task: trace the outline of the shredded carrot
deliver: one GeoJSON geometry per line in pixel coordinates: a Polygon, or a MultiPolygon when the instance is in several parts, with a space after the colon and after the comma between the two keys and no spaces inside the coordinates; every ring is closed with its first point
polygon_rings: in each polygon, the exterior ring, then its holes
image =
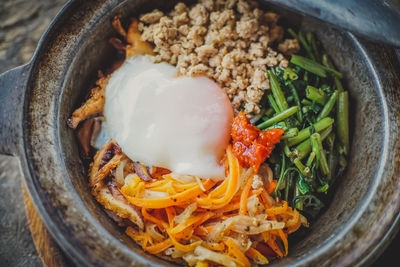
{"type": "Polygon", "coordinates": [[[148,232],[144,232],[145,240],[146,240],[146,244],[147,246],[147,242],[151,244],[152,245],[154,244],[153,240],[149,233],[148,232]]]}
{"type": "Polygon", "coordinates": [[[166,229],[170,226],[166,222],[151,215],[147,212],[146,208],[143,207],[142,210],[142,214],[144,218],[156,224],[159,228],[160,229],[166,229]]]}
{"type": "MultiPolygon", "coordinates": [[[[128,195],[124,195],[127,200],[132,204],[139,207],[152,208],[165,208],[170,206],[174,206],[190,202],[193,198],[194,199],[202,190],[198,185],[190,189],[178,194],[164,198],[152,199],[143,199],[145,198],[132,197],[128,195]]],[[[203,182],[203,187],[207,190],[212,187],[216,183],[210,179],[203,182]]]]}
{"type": "MultiPolygon", "coordinates": [[[[250,259],[254,264],[267,264],[269,259],[286,256],[288,252],[288,235],[296,230],[303,224],[307,225],[305,218],[296,210],[288,206],[287,202],[272,198],[271,194],[276,189],[277,183],[270,168],[268,170],[267,179],[259,168],[272,151],[275,144],[279,142],[284,130],[278,129],[262,131],[250,123],[244,113],[240,113],[233,121],[231,131],[231,141],[221,162],[224,166],[226,175],[224,181],[202,180],[196,176],[181,177],[164,168],[152,166],[150,173],[152,178],[145,182],[135,173],[132,160],[126,156],[116,142],[112,140],[103,146],[95,155],[89,171],[89,183],[92,188],[92,193],[103,206],[122,218],[128,218],[138,225],[139,229],[128,226],[124,232],[147,251],[152,254],[164,253],[171,246],[178,254],[183,253],[194,261],[189,264],[199,267],[206,267],[224,263],[202,258],[201,253],[208,249],[212,256],[223,256],[225,260],[231,261],[240,266],[251,267],[250,259]],[[256,220],[249,220],[250,207],[255,216],[279,223],[278,229],[261,228],[266,230],[257,234],[248,234],[235,232],[238,228],[233,228],[233,224],[240,224],[240,229],[253,229],[256,220]],[[118,167],[124,171],[118,175],[117,190],[108,192],[105,180],[118,167]],[[258,174],[270,182],[252,190],[253,174],[258,174]],[[252,247],[246,248],[242,242],[247,239],[252,247]],[[118,200],[121,205],[113,204],[111,200],[118,200]],[[122,192],[123,199],[115,195],[122,192]],[[185,212],[190,204],[193,205],[185,212]]],[[[114,17],[112,25],[123,39],[114,38],[109,42],[120,51],[124,51],[126,58],[136,55],[154,54],[152,44],[141,40],[138,19],[133,19],[127,29],[124,29],[118,17],[114,17]]],[[[73,113],[76,123],[71,123],[74,129],[82,119],[88,104],[95,102],[103,109],[105,88],[110,76],[104,76],[96,82],[97,87],[93,89],[91,98],[73,113]]]]}
{"type": "Polygon", "coordinates": [[[207,267],[210,265],[205,261],[199,261],[197,262],[195,267],[207,267]]]}
{"type": "Polygon", "coordinates": [[[283,232],[283,230],[281,229],[279,229],[275,231],[278,231],[278,233],[284,245],[285,251],[284,255],[287,256],[288,250],[288,245],[287,234],[283,232]]]}
{"type": "Polygon", "coordinates": [[[207,225],[209,226],[205,226],[206,231],[210,232],[214,227],[213,225],[207,225]]]}
{"type": "Polygon", "coordinates": [[[167,231],[168,235],[169,235],[170,239],[175,247],[181,251],[184,252],[189,252],[193,251],[196,247],[202,243],[202,241],[201,240],[187,245],[182,244],[177,241],[169,231],[167,231]]]}
{"type": "Polygon", "coordinates": [[[170,174],[168,173],[172,172],[167,169],[160,167],[153,166],[151,172],[151,176],[154,178],[158,179],[162,179],[163,177],[163,175],[170,174]]]}
{"type": "Polygon", "coordinates": [[[245,255],[251,259],[256,263],[262,265],[267,264],[269,263],[268,259],[257,250],[251,247],[245,252],[245,255]]]}
{"type": "Polygon", "coordinates": [[[174,224],[174,219],[176,215],[176,212],[174,207],[172,205],[171,207],[167,207],[165,208],[169,224],[169,227],[172,228],[174,224]]]}
{"type": "Polygon", "coordinates": [[[153,212],[154,217],[155,217],[160,220],[169,223],[168,220],[167,215],[165,209],[154,209],[153,212]]]}
{"type": "MultiPolygon", "coordinates": [[[[120,189],[121,193],[130,204],[140,209],[144,225],[156,224],[160,236],[149,231],[136,230],[128,226],[125,233],[142,246],[145,251],[154,254],[162,253],[171,247],[187,255],[193,252],[199,246],[232,258],[237,265],[246,267],[251,266],[250,260],[257,264],[267,264],[269,259],[276,257],[282,257],[288,255],[288,235],[298,229],[304,221],[298,211],[289,207],[287,202],[277,199],[273,199],[270,194],[276,189],[277,181],[273,180],[264,186],[252,189],[254,176],[250,169],[243,169],[232,151],[233,146],[229,145],[226,152],[225,165],[227,176],[224,181],[218,182],[211,180],[190,180],[186,181],[163,170],[158,173],[159,177],[149,182],[142,181],[135,173],[128,174],[124,179],[124,184],[120,189]],[[250,197],[256,197],[254,215],[266,214],[269,220],[283,222],[285,227],[278,229],[266,230],[257,235],[242,235],[252,241],[254,245],[245,251],[237,242],[237,234],[228,228],[224,229],[224,221],[232,219],[236,216],[248,216],[248,210],[253,203],[248,201],[250,197]],[[212,241],[210,236],[217,232],[216,230],[222,231],[223,235],[220,242],[212,241]],[[196,203],[188,215],[179,217],[184,219],[176,220],[175,218],[183,213],[191,203],[196,203]],[[154,195],[160,198],[149,197],[154,195]],[[259,203],[265,206],[260,208],[259,203]]],[[[199,261],[195,264],[208,265],[209,260],[199,261]]],[[[91,177],[97,177],[96,170],[91,170],[91,177]]],[[[103,157],[104,151],[100,151],[95,155],[103,157]]],[[[95,158],[97,172],[100,160],[95,158]]]]}
{"type": "Polygon", "coordinates": [[[242,265],[245,267],[250,267],[251,265],[248,259],[247,258],[239,248],[234,241],[230,238],[228,238],[228,239],[225,243],[227,246],[230,254],[236,258],[240,263],[242,265]]]}
{"type": "Polygon", "coordinates": [[[230,181],[229,186],[228,184],[227,190],[223,198],[212,200],[213,205],[214,204],[223,204],[229,202],[233,197],[237,189],[238,184],[239,168],[239,163],[237,159],[232,155],[231,147],[229,145],[227,152],[228,159],[230,168],[230,174],[228,178],[230,181]]]}
{"type": "Polygon", "coordinates": [[[227,179],[225,179],[218,187],[211,192],[209,193],[209,197],[212,198],[217,198],[222,196],[226,191],[227,187],[229,183],[229,180],[227,179]]]}
{"type": "Polygon", "coordinates": [[[194,233],[199,236],[205,237],[207,236],[209,232],[207,231],[205,227],[201,226],[200,226],[196,228],[195,227],[194,233]]]}
{"type": "Polygon", "coordinates": [[[285,213],[288,207],[288,203],[286,201],[282,201],[283,205],[282,206],[274,207],[272,207],[265,210],[266,214],[270,215],[274,215],[282,213],[285,213]]]}
{"type": "Polygon", "coordinates": [[[155,181],[151,183],[147,183],[146,186],[146,188],[152,188],[156,187],[154,188],[160,187],[166,184],[168,184],[169,181],[165,179],[166,180],[161,180],[155,181]]]}
{"type": "Polygon", "coordinates": [[[263,232],[262,235],[262,237],[265,243],[270,239],[270,234],[271,236],[270,232],[263,232]]]}
{"type": "Polygon", "coordinates": [[[216,251],[223,251],[225,250],[225,246],[223,242],[216,243],[212,242],[204,242],[203,246],[211,250],[216,251]]]}
{"type": "Polygon", "coordinates": [[[220,209],[215,210],[215,213],[220,214],[221,214],[237,210],[239,210],[240,206],[240,201],[233,202],[233,200],[231,203],[220,209]]]}
{"type": "Polygon", "coordinates": [[[198,222],[194,224],[194,228],[195,228],[202,224],[215,215],[215,213],[211,212],[206,212],[208,213],[203,214],[202,218],[198,222]]]}
{"type": "Polygon", "coordinates": [[[143,236],[142,232],[138,232],[133,228],[129,226],[128,226],[125,231],[126,234],[131,237],[131,238],[139,243],[143,242],[144,238],[144,234],[143,236]]]}
{"type": "Polygon", "coordinates": [[[261,194],[264,190],[263,188],[259,188],[257,189],[251,190],[249,194],[249,196],[255,195],[257,196],[261,194]]]}
{"type": "Polygon", "coordinates": [[[150,253],[155,254],[159,253],[167,249],[173,245],[171,238],[169,238],[159,243],[155,244],[151,246],[145,247],[143,249],[150,253]]]}
{"type": "Polygon", "coordinates": [[[239,163],[237,159],[233,156],[231,146],[228,146],[227,153],[229,168],[229,172],[228,179],[229,183],[227,187],[226,191],[223,197],[216,199],[208,198],[204,200],[197,198],[196,200],[200,207],[211,209],[217,209],[229,204],[236,192],[238,187],[239,173],[239,163]]]}
{"type": "Polygon", "coordinates": [[[240,199],[240,209],[239,213],[243,215],[246,215],[247,213],[247,203],[249,192],[251,188],[253,181],[253,176],[252,174],[246,183],[242,191],[240,199]]]}
{"type": "Polygon", "coordinates": [[[272,235],[270,236],[273,238],[268,239],[266,243],[267,243],[270,248],[276,253],[278,257],[283,257],[283,254],[276,242],[276,237],[272,235]]]}
{"type": "Polygon", "coordinates": [[[198,215],[189,217],[187,220],[177,225],[177,226],[170,230],[170,233],[173,235],[175,235],[180,232],[184,230],[189,227],[194,227],[194,224],[201,220],[203,218],[204,214],[200,214],[198,215]]]}
{"type": "Polygon", "coordinates": [[[276,253],[265,243],[258,242],[255,248],[256,249],[261,253],[261,254],[269,259],[272,259],[276,257],[276,253]]]}
{"type": "Polygon", "coordinates": [[[143,233],[143,235],[142,248],[144,249],[146,248],[149,241],[149,236],[145,233],[143,233]]]}
{"type": "Polygon", "coordinates": [[[173,183],[172,186],[177,190],[179,191],[177,192],[181,192],[186,190],[191,189],[197,186],[200,186],[197,182],[196,183],[184,184],[173,183]]]}
{"type": "Polygon", "coordinates": [[[214,213],[210,212],[206,212],[208,213],[199,214],[195,216],[192,216],[185,221],[177,225],[177,226],[170,230],[170,233],[176,237],[176,238],[183,239],[187,239],[191,237],[194,232],[194,229],[214,215],[214,213]]]}
{"type": "Polygon", "coordinates": [[[130,175],[130,176],[126,178],[125,184],[122,186],[120,190],[123,195],[136,196],[142,194],[142,193],[145,189],[145,182],[141,180],[141,178],[135,174],[134,175],[130,175]]]}

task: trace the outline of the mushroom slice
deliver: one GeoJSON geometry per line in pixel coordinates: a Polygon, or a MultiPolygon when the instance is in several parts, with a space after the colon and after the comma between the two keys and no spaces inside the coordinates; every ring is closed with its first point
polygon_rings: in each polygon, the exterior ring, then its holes
{"type": "Polygon", "coordinates": [[[134,163],[135,173],[142,179],[147,182],[149,182],[153,180],[148,171],[147,167],[136,161],[134,163]]]}
{"type": "Polygon", "coordinates": [[[119,51],[117,52],[124,52],[125,54],[126,47],[124,43],[119,39],[115,37],[113,37],[109,39],[109,43],[116,49],[119,51]]]}
{"type": "Polygon", "coordinates": [[[105,87],[107,83],[110,76],[100,77],[100,79],[96,81],[97,86],[91,89],[90,95],[88,99],[82,105],[82,106],[77,109],[72,113],[72,117],[67,121],[69,128],[75,129],[79,124],[81,122],[89,118],[99,114],[103,114],[103,110],[105,101],[105,87]]]}
{"type": "Polygon", "coordinates": [[[81,123],[81,125],[77,128],[76,135],[81,148],[81,153],[84,158],[89,158],[91,153],[95,148],[95,142],[98,135],[101,130],[101,124],[103,120],[103,116],[99,116],[97,117],[88,119],[81,123]]]}
{"type": "Polygon", "coordinates": [[[117,167],[120,163],[123,157],[123,154],[116,154],[98,171],[94,178],[92,186],[93,186],[101,181],[105,178],[107,177],[111,170],[117,167]]]}
{"type": "Polygon", "coordinates": [[[115,141],[111,141],[104,145],[102,149],[95,154],[93,163],[91,163],[89,174],[89,182],[91,186],[94,186],[105,178],[110,172],[114,168],[119,165],[124,155],[121,150],[121,148],[117,145],[115,141]]]}
{"type": "Polygon", "coordinates": [[[77,130],[76,133],[77,138],[81,149],[81,153],[84,158],[89,158],[90,156],[90,151],[91,149],[90,142],[92,134],[92,131],[94,123],[94,119],[87,119],[89,120],[85,120],[77,130]]]}
{"type": "Polygon", "coordinates": [[[104,208],[113,212],[120,217],[124,219],[128,219],[135,224],[142,230],[144,229],[144,224],[143,219],[140,213],[136,207],[127,202],[123,196],[114,182],[110,181],[106,185],[103,183],[94,190],[92,190],[92,193],[96,199],[100,204],[104,206],[104,208]]]}
{"type": "Polygon", "coordinates": [[[133,57],[131,56],[138,55],[154,55],[153,48],[150,43],[141,40],[141,34],[139,30],[138,24],[138,20],[135,18],[136,19],[132,19],[131,23],[129,26],[126,37],[126,41],[128,44],[126,47],[126,58],[133,57]]]}
{"type": "Polygon", "coordinates": [[[120,16],[117,15],[116,17],[115,15],[112,21],[112,25],[115,30],[124,38],[126,38],[126,32],[124,28],[122,27],[120,19],[120,16]]]}

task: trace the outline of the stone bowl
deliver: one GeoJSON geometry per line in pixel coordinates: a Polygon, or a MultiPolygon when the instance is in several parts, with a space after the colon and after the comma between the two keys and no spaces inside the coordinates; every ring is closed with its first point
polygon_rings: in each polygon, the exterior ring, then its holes
{"type": "MultiPolygon", "coordinates": [[[[113,58],[113,50],[106,40],[115,35],[110,23],[113,16],[119,14],[124,20],[155,8],[170,9],[176,1],[136,0],[96,0],[92,1],[70,1],[54,20],[43,37],[31,62],[8,72],[0,76],[0,152],[18,156],[25,176],[25,182],[36,208],[51,234],[66,254],[79,266],[167,266],[175,264],[145,253],[109,218],[91,195],[88,187],[87,168],[79,155],[78,144],[73,132],[66,123],[72,112],[82,101],[96,77],[97,70],[106,68],[113,58]]],[[[399,61],[394,50],[389,47],[364,41],[347,32],[336,30],[327,24],[267,5],[267,1],[261,1],[265,8],[278,9],[287,23],[314,31],[332,57],[335,64],[344,75],[344,82],[351,95],[351,153],[347,170],[339,179],[329,207],[317,220],[302,239],[291,243],[288,257],[271,262],[273,266],[339,266],[362,265],[370,263],[379,255],[397,233],[399,225],[400,195],[399,159],[400,149],[399,129],[400,119],[400,94],[399,61]]]]}

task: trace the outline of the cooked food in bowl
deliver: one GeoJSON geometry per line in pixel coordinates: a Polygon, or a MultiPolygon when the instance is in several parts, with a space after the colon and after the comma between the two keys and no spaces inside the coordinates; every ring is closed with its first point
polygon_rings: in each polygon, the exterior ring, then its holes
{"type": "Polygon", "coordinates": [[[197,77],[177,76],[176,68],[164,62],[155,64],[147,56],[135,56],[126,60],[122,66],[112,74],[106,88],[106,101],[104,109],[104,113],[107,120],[107,131],[111,139],[116,140],[128,157],[148,166],[157,166],[166,168],[182,174],[189,174],[207,178],[220,179],[224,177],[224,168],[218,163],[224,154],[230,139],[230,128],[232,123],[233,113],[232,107],[226,95],[216,83],[205,77],[197,77]]]}
{"type": "Polygon", "coordinates": [[[278,14],[261,11],[255,2],[237,1],[202,1],[189,7],[180,2],[168,14],[155,10],[131,20],[126,30],[117,16],[112,23],[120,38],[111,38],[110,42],[124,58],[113,63],[113,71],[106,75],[100,72],[100,77],[87,100],[74,112],[68,123],[70,127],[76,129],[84,157],[93,157],[89,172],[89,181],[93,195],[115,221],[147,252],[173,260],[182,260],[191,265],[249,266],[253,264],[267,264],[270,260],[287,255],[289,251],[288,235],[298,230],[302,225],[308,228],[308,221],[318,215],[326,202],[325,196],[337,177],[346,165],[346,156],[349,152],[348,123],[348,97],[340,81],[342,76],[332,65],[312,33],[304,35],[278,26],[278,14]],[[98,151],[94,151],[100,141],[103,145],[98,151]]]}

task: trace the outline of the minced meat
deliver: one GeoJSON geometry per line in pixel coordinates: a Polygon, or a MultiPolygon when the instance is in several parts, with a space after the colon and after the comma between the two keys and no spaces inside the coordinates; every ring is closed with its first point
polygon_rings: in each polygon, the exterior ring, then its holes
{"type": "Polygon", "coordinates": [[[273,50],[271,46],[276,45],[283,54],[287,55],[299,51],[299,45],[295,39],[283,40],[283,28],[277,24],[279,16],[275,13],[262,11],[256,2],[240,0],[201,0],[196,4],[188,7],[183,3],[176,4],[173,10],[167,14],[156,9],[149,13],[140,16],[139,29],[142,33],[142,40],[154,43],[155,62],[166,62],[176,66],[179,74],[190,76],[204,75],[216,81],[226,92],[237,112],[241,108],[249,117],[260,112],[260,101],[265,91],[269,89],[269,81],[264,69],[268,67],[279,66],[283,68],[288,65],[288,60],[280,53],[273,50]]]}

